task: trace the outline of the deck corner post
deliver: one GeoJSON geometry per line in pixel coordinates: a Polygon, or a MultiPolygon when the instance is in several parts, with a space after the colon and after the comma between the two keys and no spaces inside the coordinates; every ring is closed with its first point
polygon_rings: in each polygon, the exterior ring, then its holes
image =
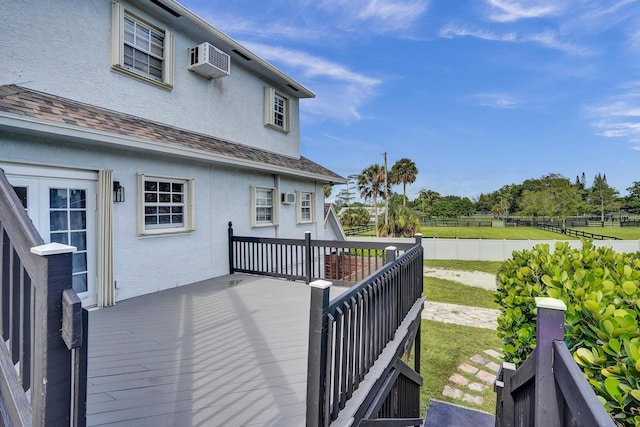
{"type": "Polygon", "coordinates": [[[395,261],[397,252],[397,247],[393,246],[389,246],[385,247],[385,264],[391,263],[395,261]]]}
{"type": "Polygon", "coordinates": [[[564,340],[564,314],[567,306],[560,300],[552,298],[540,298],[535,298],[537,310],[537,317],[536,332],[537,336],[536,349],[537,356],[536,361],[536,368],[535,407],[538,408],[534,426],[540,426],[561,425],[563,420],[561,396],[555,381],[553,369],[553,342],[564,340]]]}
{"type": "Polygon", "coordinates": [[[229,260],[228,258],[229,266],[229,273],[232,274],[234,273],[234,258],[233,247],[234,249],[233,242],[233,232],[232,223],[230,220],[228,223],[228,254],[229,260]]]}
{"type": "Polygon", "coordinates": [[[423,235],[420,233],[416,233],[414,236],[415,240],[415,244],[419,246],[420,245],[422,244],[422,239],[423,235]]]}
{"type": "Polygon", "coordinates": [[[62,296],[64,290],[72,288],[72,260],[76,247],[55,243],[50,243],[30,248],[31,253],[46,258],[47,262],[46,288],[37,289],[34,298],[34,306],[35,324],[45,326],[34,338],[34,353],[41,356],[34,359],[34,373],[33,378],[42,378],[42,382],[34,381],[32,388],[33,425],[68,425],[71,418],[71,385],[72,354],[67,347],[61,335],[63,312],[62,296]]]}
{"type": "Polygon", "coordinates": [[[311,280],[312,272],[312,267],[311,262],[312,258],[311,249],[311,231],[305,231],[304,245],[305,249],[305,278],[306,284],[310,284],[311,280]]]}
{"type": "Polygon", "coordinates": [[[327,424],[324,419],[326,401],[324,403],[326,369],[327,327],[326,316],[329,305],[329,296],[332,283],[324,280],[316,280],[310,284],[311,292],[310,311],[309,334],[308,366],[307,377],[306,420],[306,427],[317,427],[327,424]]]}

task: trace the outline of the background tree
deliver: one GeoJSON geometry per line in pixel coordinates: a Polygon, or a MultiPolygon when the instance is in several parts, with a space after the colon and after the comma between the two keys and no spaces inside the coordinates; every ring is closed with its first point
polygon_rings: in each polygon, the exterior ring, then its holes
{"type": "Polygon", "coordinates": [[[601,222],[604,226],[605,214],[619,210],[620,204],[617,199],[618,191],[611,187],[607,184],[606,175],[601,175],[599,172],[594,178],[593,184],[589,191],[587,200],[592,213],[599,213],[601,218],[601,222]]]}
{"type": "Polygon", "coordinates": [[[366,208],[362,207],[351,207],[346,210],[341,214],[340,221],[343,226],[347,227],[351,227],[362,226],[368,224],[370,220],[370,215],[366,208]]]}
{"type": "Polygon", "coordinates": [[[360,191],[360,196],[365,200],[372,200],[374,209],[375,223],[378,224],[378,214],[377,203],[378,197],[384,198],[385,194],[384,187],[384,169],[382,165],[374,164],[364,169],[357,177],[358,190],[360,191]]]}
{"type": "Polygon", "coordinates": [[[407,158],[402,158],[393,165],[390,172],[389,177],[392,184],[403,184],[403,206],[406,207],[406,185],[415,182],[418,170],[414,162],[407,158]]]}
{"type": "Polygon", "coordinates": [[[439,193],[435,191],[429,190],[421,189],[418,196],[414,202],[416,208],[421,211],[424,216],[431,216],[431,210],[433,203],[441,197],[439,193]]]}
{"type": "Polygon", "coordinates": [[[626,188],[629,194],[624,198],[624,204],[623,208],[632,213],[636,213],[640,212],[640,181],[634,181],[631,187],[626,188]]]}
{"type": "Polygon", "coordinates": [[[346,188],[341,189],[339,193],[337,194],[335,203],[339,206],[344,207],[350,207],[355,199],[355,189],[357,181],[358,175],[351,174],[347,178],[346,188]]]}
{"type": "Polygon", "coordinates": [[[564,223],[567,217],[576,214],[581,205],[581,198],[579,188],[572,184],[568,178],[558,174],[549,174],[542,177],[535,186],[529,188],[537,188],[537,190],[524,190],[521,199],[521,211],[524,215],[545,216],[556,218],[564,223]]]}

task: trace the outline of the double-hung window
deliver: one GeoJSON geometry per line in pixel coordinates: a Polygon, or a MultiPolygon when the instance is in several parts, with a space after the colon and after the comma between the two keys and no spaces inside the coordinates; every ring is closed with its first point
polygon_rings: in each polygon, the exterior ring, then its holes
{"type": "Polygon", "coordinates": [[[265,90],[265,125],[272,128],[286,133],[290,131],[290,106],[289,99],[282,94],[278,92],[273,88],[266,87],[265,90]]]}
{"type": "Polygon", "coordinates": [[[194,230],[193,199],[193,193],[194,189],[193,180],[174,178],[157,177],[140,174],[138,178],[139,201],[140,205],[139,224],[139,235],[176,233],[194,230]]]}
{"type": "Polygon", "coordinates": [[[277,193],[276,189],[267,187],[251,187],[251,225],[255,227],[264,226],[278,225],[278,206],[276,197],[277,193]]]}
{"type": "Polygon", "coordinates": [[[137,17],[125,10],[119,2],[113,2],[112,41],[112,69],[160,86],[169,90],[173,83],[173,35],[168,31],[157,27],[137,17]]]}
{"type": "Polygon", "coordinates": [[[315,221],[315,212],[313,200],[314,200],[314,194],[310,192],[297,192],[297,223],[310,223],[315,221]]]}

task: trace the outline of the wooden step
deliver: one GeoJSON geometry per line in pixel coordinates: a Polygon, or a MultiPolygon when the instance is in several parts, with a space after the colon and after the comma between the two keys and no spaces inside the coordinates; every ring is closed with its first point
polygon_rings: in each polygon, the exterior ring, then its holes
{"type": "Polygon", "coordinates": [[[477,427],[495,427],[495,419],[493,415],[486,412],[476,410],[445,402],[431,399],[425,420],[424,427],[466,427],[470,426],[477,427]]]}

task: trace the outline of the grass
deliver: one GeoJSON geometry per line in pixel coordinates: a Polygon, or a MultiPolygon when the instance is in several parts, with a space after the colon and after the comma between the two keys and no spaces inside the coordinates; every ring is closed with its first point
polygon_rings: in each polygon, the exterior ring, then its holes
{"type": "Polygon", "coordinates": [[[429,238],[433,237],[444,238],[464,238],[475,239],[479,238],[486,239],[531,240],[572,240],[576,239],[561,234],[543,230],[532,227],[421,227],[421,232],[424,237],[429,238]]]}
{"type": "Polygon", "coordinates": [[[471,356],[478,354],[483,355],[483,351],[489,349],[499,350],[501,345],[495,331],[491,330],[443,323],[426,320],[422,320],[422,330],[421,371],[424,381],[421,390],[420,405],[424,410],[431,399],[437,399],[479,409],[491,413],[495,413],[495,395],[490,385],[480,394],[484,399],[484,403],[480,406],[465,402],[457,401],[442,394],[444,387],[448,382],[448,378],[454,373],[458,372],[458,366],[464,363],[468,363],[471,356]]]}
{"type": "Polygon", "coordinates": [[[495,275],[504,262],[500,261],[486,261],[464,260],[424,260],[424,266],[447,268],[457,270],[476,271],[480,271],[495,275]]]}
{"type": "Polygon", "coordinates": [[[430,301],[447,303],[486,308],[499,309],[499,305],[493,301],[494,292],[480,288],[472,287],[443,279],[428,277],[424,277],[424,294],[427,295],[427,300],[430,301]]]}
{"type": "Polygon", "coordinates": [[[617,237],[621,239],[628,240],[636,240],[640,239],[640,227],[632,227],[606,226],[604,227],[572,227],[573,229],[580,230],[586,232],[595,234],[599,234],[607,236],[617,237]]]}

